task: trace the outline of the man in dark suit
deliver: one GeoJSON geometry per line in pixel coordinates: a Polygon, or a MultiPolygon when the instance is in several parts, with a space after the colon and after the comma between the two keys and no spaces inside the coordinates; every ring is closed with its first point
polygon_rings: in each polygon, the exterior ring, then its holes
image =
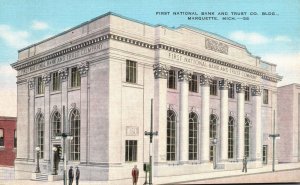
{"type": "Polygon", "coordinates": [[[74,177],[73,168],[72,166],[71,166],[68,173],[69,181],[69,185],[72,185],[74,177]]]}
{"type": "Polygon", "coordinates": [[[76,166],[76,185],[79,185],[80,171],[78,166],[76,166]]]}

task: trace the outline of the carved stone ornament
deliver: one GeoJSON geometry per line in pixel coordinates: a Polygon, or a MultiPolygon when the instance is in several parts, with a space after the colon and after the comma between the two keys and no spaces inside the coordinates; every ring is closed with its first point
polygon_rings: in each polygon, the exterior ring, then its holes
{"type": "Polygon", "coordinates": [[[66,80],[68,76],[68,72],[67,68],[62,68],[64,69],[60,69],[58,72],[61,80],[66,80]]]}
{"type": "Polygon", "coordinates": [[[236,89],[237,93],[244,93],[247,86],[245,83],[239,83],[236,85],[236,89]]]}
{"type": "Polygon", "coordinates": [[[78,65],[78,69],[81,76],[86,76],[89,69],[88,62],[82,62],[82,63],[78,65]]]}
{"type": "Polygon", "coordinates": [[[179,72],[178,79],[178,80],[182,82],[182,81],[185,82],[189,82],[191,79],[192,72],[190,71],[181,69],[179,72]]]}
{"type": "Polygon", "coordinates": [[[33,89],[35,84],[34,78],[31,78],[28,83],[29,83],[29,89],[33,89]]]}
{"type": "Polygon", "coordinates": [[[42,77],[43,81],[46,86],[49,85],[50,81],[51,81],[51,77],[50,74],[44,74],[42,77]]]}
{"type": "Polygon", "coordinates": [[[169,69],[166,65],[159,63],[155,64],[153,66],[154,75],[155,79],[160,78],[164,78],[165,80],[168,76],[168,73],[169,69]]]}
{"type": "Polygon", "coordinates": [[[260,86],[255,86],[251,88],[252,94],[252,96],[261,96],[262,90],[260,86]]]}
{"type": "Polygon", "coordinates": [[[219,81],[219,86],[220,90],[227,90],[229,86],[229,82],[228,79],[223,79],[219,81]]]}
{"type": "Polygon", "coordinates": [[[76,108],[76,103],[71,103],[71,108],[74,109],[76,108]]]}
{"type": "Polygon", "coordinates": [[[202,76],[201,74],[200,81],[200,85],[203,86],[209,86],[212,82],[212,76],[204,74],[202,76]]]}

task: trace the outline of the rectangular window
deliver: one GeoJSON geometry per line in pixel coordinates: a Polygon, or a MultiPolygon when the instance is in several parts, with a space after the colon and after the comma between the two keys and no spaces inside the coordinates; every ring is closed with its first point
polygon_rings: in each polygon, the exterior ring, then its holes
{"type": "Polygon", "coordinates": [[[71,87],[80,87],[80,84],[81,80],[79,71],[77,67],[73,67],[72,69],[71,67],[71,87]]]}
{"type": "Polygon", "coordinates": [[[17,148],[17,132],[18,131],[14,130],[14,148],[17,148]]]}
{"type": "Polygon", "coordinates": [[[4,129],[0,129],[0,147],[4,147],[4,129]]]}
{"type": "Polygon", "coordinates": [[[245,89],[245,101],[250,101],[250,93],[249,86],[246,86],[245,89]]]}
{"type": "Polygon", "coordinates": [[[190,82],[189,80],[189,91],[194,92],[198,92],[198,88],[197,83],[198,85],[197,80],[197,75],[192,75],[191,80],[190,82]]]}
{"type": "Polygon", "coordinates": [[[125,157],[125,161],[128,162],[136,162],[137,160],[137,140],[126,140],[125,147],[126,145],[125,157]]]}
{"type": "Polygon", "coordinates": [[[268,146],[267,145],[263,145],[263,164],[267,164],[267,158],[268,152],[267,154],[268,148],[268,146]]]}
{"type": "Polygon", "coordinates": [[[44,94],[44,85],[42,77],[40,76],[41,77],[37,77],[37,94],[44,94]]]}
{"type": "Polygon", "coordinates": [[[228,92],[228,97],[234,99],[235,92],[234,89],[234,84],[233,83],[229,83],[228,92]]]}
{"type": "Polygon", "coordinates": [[[263,91],[263,102],[264,104],[268,104],[268,91],[269,90],[265,89],[263,91]]]}
{"type": "Polygon", "coordinates": [[[169,70],[169,72],[167,84],[168,88],[172,89],[176,89],[176,75],[175,70],[169,70]]]}
{"type": "Polygon", "coordinates": [[[60,89],[60,78],[58,72],[55,72],[51,74],[52,78],[51,76],[52,80],[51,79],[52,82],[52,91],[59,91],[60,89]]]}
{"type": "Polygon", "coordinates": [[[133,61],[127,60],[126,63],[126,82],[135,83],[136,83],[137,73],[137,63],[133,61]]]}
{"type": "Polygon", "coordinates": [[[217,95],[217,82],[219,81],[215,80],[212,80],[212,83],[210,85],[210,95],[217,95]]]}

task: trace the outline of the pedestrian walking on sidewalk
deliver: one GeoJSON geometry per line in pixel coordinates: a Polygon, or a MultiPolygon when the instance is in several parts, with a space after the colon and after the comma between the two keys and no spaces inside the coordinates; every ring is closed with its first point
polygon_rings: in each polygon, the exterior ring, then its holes
{"type": "Polygon", "coordinates": [[[69,181],[69,185],[72,185],[74,177],[73,168],[72,166],[71,166],[68,173],[69,181]]]}
{"type": "Polygon", "coordinates": [[[137,166],[136,164],[132,170],[132,175],[133,185],[136,185],[138,181],[139,172],[139,168],[138,170],[137,166]]]}
{"type": "Polygon", "coordinates": [[[80,171],[78,166],[76,166],[76,185],[79,185],[80,171]]]}
{"type": "Polygon", "coordinates": [[[247,172],[247,156],[245,155],[243,159],[243,167],[242,172],[244,172],[244,170],[246,174],[247,172]]]}

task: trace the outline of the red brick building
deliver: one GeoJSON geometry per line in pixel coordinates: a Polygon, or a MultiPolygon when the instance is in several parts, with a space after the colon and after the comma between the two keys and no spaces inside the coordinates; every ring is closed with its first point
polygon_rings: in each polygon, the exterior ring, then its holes
{"type": "Polygon", "coordinates": [[[14,166],[14,162],[16,155],[17,138],[16,128],[16,124],[17,118],[15,117],[0,117],[0,166],[14,166]]]}

